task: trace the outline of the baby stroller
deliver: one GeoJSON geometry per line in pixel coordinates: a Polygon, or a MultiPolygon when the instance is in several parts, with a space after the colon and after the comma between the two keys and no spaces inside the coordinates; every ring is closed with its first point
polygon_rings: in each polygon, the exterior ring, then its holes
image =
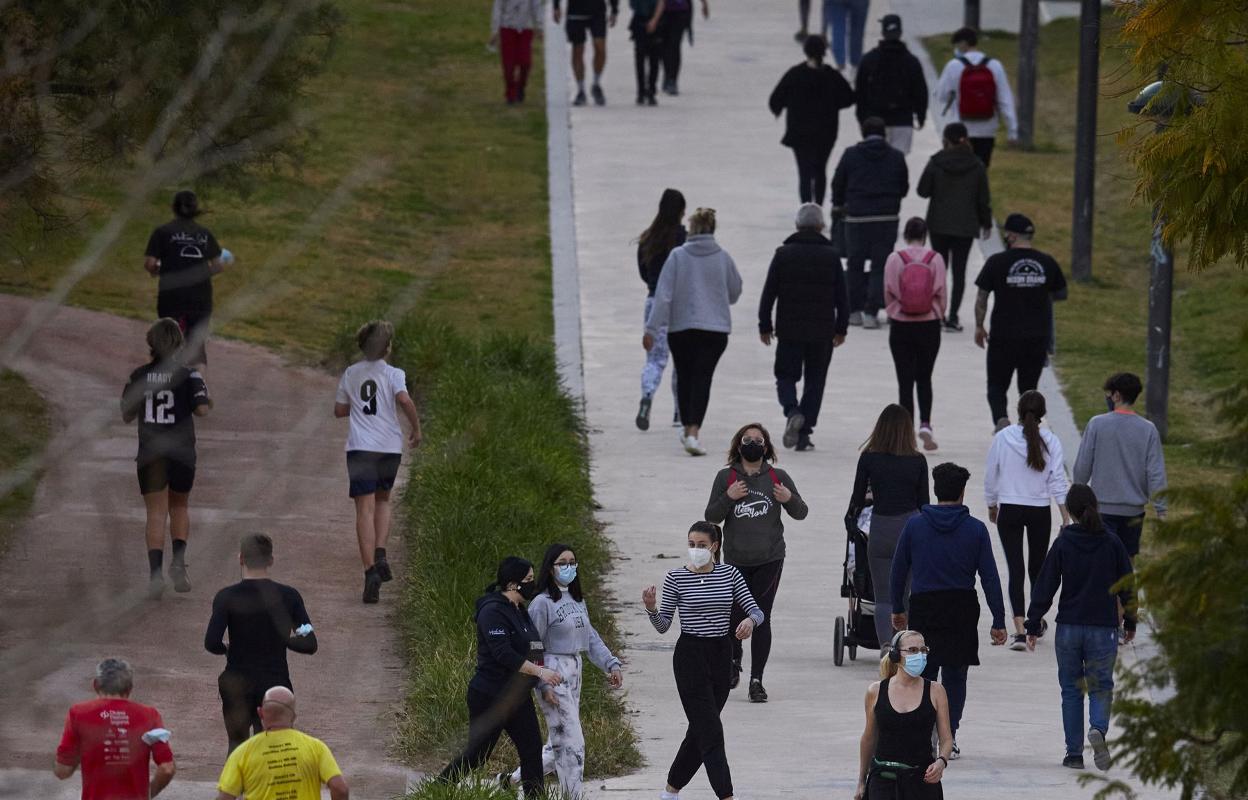
{"type": "Polygon", "coordinates": [[[834,664],[842,667],[846,648],[851,660],[856,660],[857,648],[880,649],[874,623],[875,608],[874,595],[868,561],[868,535],[863,530],[869,528],[870,512],[869,506],[861,515],[845,517],[847,533],[846,554],[844,565],[841,595],[848,599],[849,614],[847,623],[846,617],[837,617],[834,626],[834,664]]]}

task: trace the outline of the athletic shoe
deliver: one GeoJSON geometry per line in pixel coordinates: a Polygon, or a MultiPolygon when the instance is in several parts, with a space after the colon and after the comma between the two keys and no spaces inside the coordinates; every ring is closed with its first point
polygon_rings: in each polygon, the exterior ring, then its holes
{"type": "Polygon", "coordinates": [[[1046,620],[1042,618],[1041,623],[1041,629],[1036,635],[1037,638],[1043,638],[1049,626],[1046,620]]]}
{"type": "Polygon", "coordinates": [[[638,106],[644,106],[646,102],[646,98],[644,95],[638,94],[635,100],[635,104],[638,106]]]}
{"type": "Polygon", "coordinates": [[[669,793],[665,791],[661,791],[660,796],[660,800],[680,800],[678,793],[669,793]]]}
{"type": "Polygon", "coordinates": [[[576,95],[573,101],[573,106],[585,106],[587,103],[587,98],[585,93],[583,90],[579,90],[576,95]]]}
{"type": "Polygon", "coordinates": [[[961,752],[956,740],[956,735],[951,748],[950,760],[956,760],[960,758],[960,754],[961,752]]]}
{"type": "Polygon", "coordinates": [[[751,678],[748,691],[749,701],[753,703],[764,703],[768,701],[768,695],[761,682],[761,679],[755,678],[751,678]]]}
{"type": "Polygon", "coordinates": [[[1016,634],[1009,646],[1009,649],[1013,651],[1023,651],[1027,649],[1027,645],[1026,642],[1027,638],[1025,634],[1016,634]]]}
{"type": "Polygon", "coordinates": [[[375,560],[374,568],[381,582],[389,582],[393,577],[391,569],[386,558],[382,558],[375,560]]]}
{"type": "Polygon", "coordinates": [[[697,438],[693,436],[688,436],[684,438],[684,448],[691,456],[705,456],[707,451],[702,446],[697,438]]]}
{"type": "Polygon", "coordinates": [[[731,690],[735,689],[739,685],[740,677],[742,670],[741,662],[733,658],[731,671],[729,688],[731,690]]]}
{"type": "Polygon", "coordinates": [[[956,318],[945,319],[943,326],[946,331],[953,332],[959,332],[963,331],[963,327],[956,318]]]}
{"type": "Polygon", "coordinates": [[[872,314],[868,312],[864,312],[862,323],[864,329],[879,329],[881,325],[876,314],[872,314]]]}
{"type": "Polygon", "coordinates": [[[994,430],[994,435],[1004,429],[1010,427],[1010,422],[1008,417],[1002,417],[997,420],[994,430]]]}
{"type": "Polygon", "coordinates": [[[505,789],[511,788],[512,784],[512,779],[510,773],[500,772],[495,775],[495,781],[500,788],[505,789]]]}
{"type": "Polygon", "coordinates": [[[162,574],[159,571],[150,573],[147,595],[149,599],[160,599],[163,594],[165,586],[165,582],[162,574]]]}
{"type": "Polygon", "coordinates": [[[938,446],[933,436],[932,428],[928,425],[921,425],[919,433],[919,438],[922,442],[924,450],[931,451],[936,450],[938,446]]]}
{"type": "Polygon", "coordinates": [[[517,90],[516,99],[516,103],[523,103],[525,100],[525,89],[522,87],[517,90]]]}
{"type": "Polygon", "coordinates": [[[1097,768],[1102,771],[1107,771],[1110,766],[1111,758],[1108,746],[1106,742],[1104,733],[1096,728],[1090,728],[1088,734],[1088,739],[1093,751],[1093,759],[1097,768]]]}
{"type": "Polygon", "coordinates": [[[850,315],[848,323],[851,326],[863,326],[863,313],[860,311],[853,311],[850,315]]]}
{"type": "Polygon", "coordinates": [[[362,601],[366,604],[375,604],[379,602],[379,592],[382,581],[375,568],[375,567],[365,570],[365,580],[362,601]]]}
{"type": "Polygon", "coordinates": [[[174,590],[179,593],[185,593],[191,591],[191,584],[189,580],[185,563],[174,560],[169,569],[169,576],[173,584],[174,590]]]}
{"type": "Polygon", "coordinates": [[[1062,766],[1068,768],[1080,770],[1085,769],[1084,760],[1082,755],[1066,755],[1062,762],[1062,766]]]}
{"type": "Polygon", "coordinates": [[[662,89],[663,93],[673,96],[677,96],[679,94],[675,80],[666,80],[663,82],[662,89]]]}
{"type": "Polygon", "coordinates": [[[637,428],[642,431],[648,430],[649,426],[649,419],[652,401],[650,397],[643,397],[640,402],[639,408],[635,419],[635,423],[637,428]]]}
{"type": "Polygon", "coordinates": [[[801,430],[805,424],[805,416],[799,411],[795,410],[788,416],[782,440],[783,446],[787,449],[791,449],[795,447],[801,435],[801,430]]]}
{"type": "Polygon", "coordinates": [[[796,452],[801,452],[812,451],[816,449],[814,444],[809,437],[800,437],[795,448],[796,452]]]}
{"type": "Polygon", "coordinates": [[[677,428],[682,427],[679,410],[675,410],[673,416],[672,427],[677,428]]]}
{"type": "Polygon", "coordinates": [[[591,92],[594,102],[597,106],[604,106],[606,102],[605,96],[600,85],[594,84],[591,88],[591,92]]]}
{"type": "Polygon", "coordinates": [[[796,32],[794,36],[794,40],[799,43],[804,43],[810,34],[805,30],[801,30],[796,32]]]}
{"type": "Polygon", "coordinates": [[[657,100],[654,93],[652,92],[647,95],[646,100],[647,105],[653,107],[658,105],[657,100]]]}

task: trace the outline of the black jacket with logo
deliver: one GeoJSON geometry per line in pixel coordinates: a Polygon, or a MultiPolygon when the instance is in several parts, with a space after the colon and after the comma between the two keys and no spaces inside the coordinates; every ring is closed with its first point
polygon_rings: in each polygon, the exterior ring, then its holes
{"type": "Polygon", "coordinates": [[[540,645],[540,636],[526,609],[515,605],[498,591],[478,598],[476,605],[476,619],[478,650],[476,671],[469,683],[470,688],[486,694],[500,694],[512,680],[536,681],[518,671],[530,656],[535,644],[540,645]]]}

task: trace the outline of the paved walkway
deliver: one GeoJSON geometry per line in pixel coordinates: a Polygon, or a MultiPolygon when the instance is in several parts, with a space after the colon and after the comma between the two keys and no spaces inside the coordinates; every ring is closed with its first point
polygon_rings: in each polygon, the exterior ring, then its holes
{"type": "MultiPolygon", "coordinates": [[[[772,251],[790,233],[796,204],[793,156],[778,144],[783,128],[766,110],[766,96],[784,69],[802,58],[793,41],[797,4],[728,2],[712,3],[712,20],[697,22],[697,45],[687,49],[679,99],[662,97],[657,109],[636,108],[626,19],[611,33],[606,108],[573,108],[573,169],[586,397],[599,514],[619,552],[609,585],[624,605],[619,618],[628,637],[626,687],[648,765],[638,773],[596,784],[595,796],[649,797],[658,793],[685,726],[669,666],[676,634],[656,635],[640,608],[639,591],[679,564],[689,523],[701,518],[710,483],[733,431],[743,422],[759,420],[778,435],[783,422],[773,391],[772,354],[756,337],[756,303],[772,251]],[[665,186],[681,188],[690,203],[718,209],[721,244],[733,255],[745,279],[745,293],[734,311],[735,332],[720,366],[702,439],[712,454],[699,460],[685,455],[665,422],[673,412],[666,383],[657,395],[651,431],[635,430],[644,289],[634,269],[634,237],[647,225],[665,186]]],[[[786,526],[790,555],[774,616],[775,643],[766,681],[772,701],[752,706],[738,689],[725,710],[729,754],[741,798],[850,796],[855,785],[863,692],[877,674],[873,651],[839,669],[831,664],[833,619],[846,612],[839,591],[844,544],[843,523],[857,452],[882,406],[896,399],[886,331],[854,329],[833,360],[815,454],[784,453],[782,460],[813,510],[807,520],[786,526]]],[[[1060,767],[1063,746],[1055,663],[1050,641],[1032,655],[988,647],[985,618],[983,666],[973,671],[960,744],[965,755],[947,772],[947,796],[967,799],[1009,796],[1025,798],[1090,797],[1094,790],[1077,785],[1078,774],[1060,767]]],[[[969,499],[974,514],[986,516],[979,487],[992,425],[984,396],[984,363],[968,332],[945,337],[936,370],[935,431],[941,446],[930,461],[956,460],[973,470],[969,499]]],[[[910,165],[913,184],[939,141],[936,124],[917,133],[910,165]]],[[[713,796],[700,773],[682,796],[690,800],[713,796]]],[[[843,115],[840,146],[858,140],[851,112],[843,115]]],[[[923,213],[924,204],[912,195],[902,208],[905,216],[923,213]]],[[[958,26],[958,18],[931,25],[948,30],[958,26]]],[[[872,9],[872,21],[886,11],[881,3],[872,9]]],[[[969,297],[962,316],[972,317],[969,297]]]]}

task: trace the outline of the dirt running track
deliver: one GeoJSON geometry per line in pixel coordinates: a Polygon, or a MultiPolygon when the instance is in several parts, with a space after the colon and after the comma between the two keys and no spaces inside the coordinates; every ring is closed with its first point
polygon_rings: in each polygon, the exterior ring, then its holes
{"type": "MultiPolygon", "coordinates": [[[[58,784],[50,773],[67,705],[89,697],[93,666],[102,656],[123,656],[136,667],[136,700],[157,706],[170,730],[179,770],[167,797],[210,797],[227,747],[215,681],[225,659],[205,652],[202,642],[214,592],[238,579],[237,540],[243,532],[264,531],[275,538],[275,578],[301,590],[318,635],[320,651],[311,657],[290,653],[291,675],[299,702],[299,727],[329,743],[351,785],[353,798],[384,799],[403,793],[407,771],[386,757],[402,696],[401,662],[389,617],[395,612],[396,583],[386,585],[381,605],[367,608],[359,601],[362,583],[343,464],[344,423],[331,417],[335,379],[315,371],[288,367],[270,352],[232,342],[212,341],[206,378],[216,406],[211,416],[197,420],[199,457],[188,558],[194,591],[149,602],[143,596],[146,574],[142,503],[135,478],[136,431],[120,421],[117,398],[130,370],[145,361],[144,323],[63,307],[42,327],[13,365],[51,405],[55,424],[49,459],[31,514],[0,561],[0,780],[0,797],[33,798],[77,797],[79,777],[58,784]]],[[[0,295],[0,338],[7,339],[36,303],[0,295]]]]}

